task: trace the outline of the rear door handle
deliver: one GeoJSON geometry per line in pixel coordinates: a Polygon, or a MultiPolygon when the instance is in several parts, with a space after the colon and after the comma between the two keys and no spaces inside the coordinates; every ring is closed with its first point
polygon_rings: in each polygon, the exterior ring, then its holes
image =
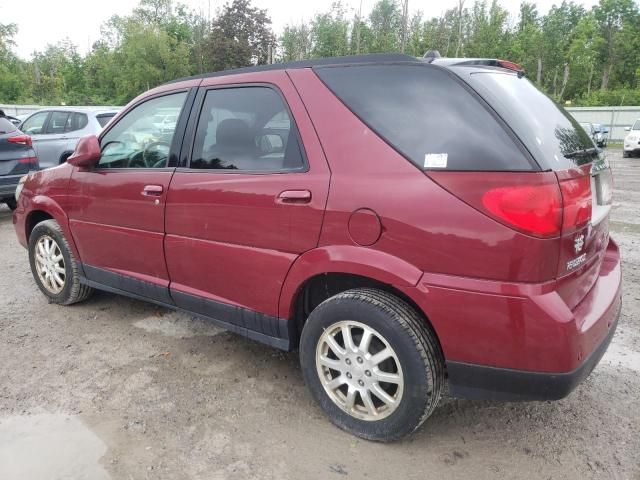
{"type": "Polygon", "coordinates": [[[146,185],[142,191],[142,195],[149,196],[158,196],[162,195],[163,191],[163,186],[161,185],[146,185]]]}
{"type": "Polygon", "coordinates": [[[276,200],[280,203],[295,204],[307,204],[311,202],[312,196],[311,191],[307,190],[289,190],[281,192],[278,196],[276,200]]]}

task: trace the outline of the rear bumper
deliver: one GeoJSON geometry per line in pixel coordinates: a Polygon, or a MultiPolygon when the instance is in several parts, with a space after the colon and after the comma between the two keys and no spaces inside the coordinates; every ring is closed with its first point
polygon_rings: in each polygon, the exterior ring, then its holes
{"type": "Polygon", "coordinates": [[[540,284],[515,284],[430,274],[425,274],[416,287],[403,289],[425,312],[437,334],[446,360],[451,394],[455,396],[478,399],[531,400],[556,399],[564,397],[591,372],[604,353],[614,333],[621,307],[621,266],[619,250],[614,241],[610,240],[599,267],[594,273],[597,278],[584,298],[573,309],[564,301],[556,281],[540,284]]]}
{"type": "Polygon", "coordinates": [[[559,373],[533,372],[469,364],[452,361],[446,362],[449,379],[450,394],[455,397],[473,399],[512,401],[553,400],[564,398],[591,373],[606,351],[614,335],[622,303],[618,303],[617,311],[611,313],[615,319],[611,325],[606,336],[600,344],[580,366],[571,372],[559,373]]]}

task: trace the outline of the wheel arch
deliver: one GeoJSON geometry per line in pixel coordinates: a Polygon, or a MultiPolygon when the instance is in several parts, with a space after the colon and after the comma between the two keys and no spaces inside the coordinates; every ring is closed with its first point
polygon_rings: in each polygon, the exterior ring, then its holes
{"type": "Polygon", "coordinates": [[[49,197],[39,195],[35,195],[30,201],[31,208],[25,219],[25,236],[27,243],[35,225],[46,220],[51,219],[55,220],[60,226],[68,243],[71,248],[72,252],[77,259],[80,259],[73,237],[71,233],[67,215],[59,204],[49,197]]]}
{"type": "Polygon", "coordinates": [[[437,337],[437,333],[427,315],[415,300],[403,290],[410,290],[402,287],[414,287],[422,276],[423,272],[401,259],[385,253],[361,247],[344,246],[312,250],[304,254],[295,262],[286,278],[282,290],[279,307],[279,317],[290,319],[290,329],[293,344],[297,346],[303,326],[311,310],[324,300],[344,291],[356,288],[369,287],[385,291],[398,297],[414,308],[437,337]]]}

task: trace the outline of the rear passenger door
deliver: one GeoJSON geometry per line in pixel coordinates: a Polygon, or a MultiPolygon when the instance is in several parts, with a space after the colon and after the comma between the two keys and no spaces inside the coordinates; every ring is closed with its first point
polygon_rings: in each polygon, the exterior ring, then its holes
{"type": "Polygon", "coordinates": [[[181,155],[183,164],[172,177],[167,200],[165,252],[171,285],[171,294],[176,304],[186,309],[213,317],[259,334],[274,337],[282,336],[283,332],[278,330],[278,299],[287,271],[301,253],[317,246],[328,192],[330,176],[327,164],[307,113],[285,71],[205,79],[196,100],[181,155]],[[235,81],[231,86],[221,81],[235,81]]]}

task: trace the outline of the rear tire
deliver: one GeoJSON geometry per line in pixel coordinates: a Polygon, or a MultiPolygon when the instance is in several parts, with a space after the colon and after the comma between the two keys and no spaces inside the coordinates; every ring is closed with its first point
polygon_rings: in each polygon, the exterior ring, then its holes
{"type": "Polygon", "coordinates": [[[3,200],[10,210],[14,211],[17,207],[17,202],[15,198],[6,198],[3,200]]]}
{"type": "Polygon", "coordinates": [[[430,416],[440,399],[445,380],[444,360],[435,334],[421,316],[409,305],[392,294],[371,288],[362,288],[343,292],[326,300],[311,313],[303,329],[300,344],[300,360],[305,381],[312,395],[334,424],[340,428],[364,439],[386,442],[396,440],[414,431],[430,416]]]}
{"type": "Polygon", "coordinates": [[[81,283],[78,264],[73,255],[70,247],[58,223],[54,220],[46,220],[36,225],[30,235],[28,248],[31,270],[37,285],[50,302],[65,305],[70,305],[87,299],[93,292],[92,288],[81,283]]]}

